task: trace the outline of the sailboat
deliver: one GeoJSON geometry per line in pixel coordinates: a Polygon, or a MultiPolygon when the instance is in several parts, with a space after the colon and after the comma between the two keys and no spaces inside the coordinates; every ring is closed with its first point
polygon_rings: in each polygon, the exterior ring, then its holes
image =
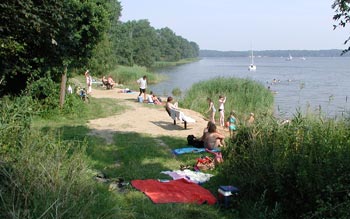
{"type": "Polygon", "coordinates": [[[293,57],[292,58],[291,54],[288,55],[290,56],[286,58],[286,61],[292,61],[293,57]]]}
{"type": "Polygon", "coordinates": [[[256,71],[256,65],[254,63],[254,59],[253,50],[251,50],[251,63],[248,68],[249,71],[256,71]]]}

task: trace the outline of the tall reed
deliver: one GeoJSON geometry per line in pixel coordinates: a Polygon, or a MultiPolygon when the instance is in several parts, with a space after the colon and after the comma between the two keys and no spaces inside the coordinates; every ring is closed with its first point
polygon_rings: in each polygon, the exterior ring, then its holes
{"type": "Polygon", "coordinates": [[[162,80],[162,76],[159,75],[149,71],[147,68],[138,66],[129,67],[127,66],[119,66],[109,73],[114,79],[117,83],[127,85],[134,85],[136,84],[136,80],[146,75],[147,77],[148,84],[153,84],[158,82],[162,80]]]}
{"type": "Polygon", "coordinates": [[[105,192],[105,189],[99,189],[92,177],[92,173],[87,163],[87,159],[85,154],[86,142],[69,141],[64,141],[57,137],[56,133],[45,133],[32,128],[31,122],[36,103],[26,96],[15,98],[2,98],[0,108],[0,160],[0,218],[56,218],[99,218],[103,216],[106,218],[113,218],[114,212],[109,211],[114,207],[111,194],[105,192]]]}
{"type": "Polygon", "coordinates": [[[204,114],[208,109],[208,104],[207,99],[208,97],[212,99],[216,108],[218,108],[218,103],[219,95],[223,95],[227,97],[225,105],[225,117],[228,117],[231,110],[235,110],[238,116],[242,119],[246,118],[250,112],[263,115],[272,114],[273,110],[273,103],[274,99],[272,94],[261,84],[248,79],[230,78],[219,77],[211,80],[199,82],[193,85],[187,92],[182,103],[184,107],[189,108],[204,114]]]}

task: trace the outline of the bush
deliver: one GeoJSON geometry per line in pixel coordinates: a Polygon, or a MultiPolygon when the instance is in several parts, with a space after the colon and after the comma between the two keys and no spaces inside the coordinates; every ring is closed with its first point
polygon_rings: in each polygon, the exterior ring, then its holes
{"type": "Polygon", "coordinates": [[[272,209],[277,202],[280,206],[285,218],[345,218],[350,215],[345,209],[350,205],[350,133],[349,124],[343,121],[328,120],[302,117],[300,114],[295,116],[290,124],[280,125],[272,119],[268,119],[253,126],[239,129],[236,140],[226,152],[227,158],[221,174],[230,181],[235,182],[241,188],[243,199],[258,201],[258,197],[264,193],[266,202],[272,209]]]}
{"type": "Polygon", "coordinates": [[[41,115],[50,116],[48,115],[57,113],[59,106],[59,101],[60,89],[59,85],[49,78],[42,78],[34,82],[29,86],[27,87],[26,94],[27,95],[32,98],[35,104],[35,107],[41,115]],[[56,110],[55,113],[51,111],[56,110]]]}
{"type": "Polygon", "coordinates": [[[26,96],[16,97],[18,98],[4,97],[0,99],[0,155],[3,159],[7,160],[10,152],[18,151],[21,146],[20,142],[22,138],[24,138],[30,129],[30,125],[34,114],[34,110],[31,97],[26,96]]]}

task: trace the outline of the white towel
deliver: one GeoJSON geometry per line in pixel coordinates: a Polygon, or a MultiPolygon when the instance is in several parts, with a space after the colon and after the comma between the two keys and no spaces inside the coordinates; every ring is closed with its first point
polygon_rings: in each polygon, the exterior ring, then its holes
{"type": "Polygon", "coordinates": [[[206,173],[184,169],[186,170],[181,170],[165,171],[161,171],[161,173],[166,174],[172,177],[174,180],[182,178],[186,179],[188,181],[199,184],[209,181],[211,177],[215,176],[214,175],[206,173]]]}
{"type": "Polygon", "coordinates": [[[182,112],[178,110],[171,109],[170,111],[171,113],[171,118],[175,120],[176,119],[177,119],[181,121],[185,121],[189,123],[195,123],[195,120],[192,118],[187,116],[182,112]]]}

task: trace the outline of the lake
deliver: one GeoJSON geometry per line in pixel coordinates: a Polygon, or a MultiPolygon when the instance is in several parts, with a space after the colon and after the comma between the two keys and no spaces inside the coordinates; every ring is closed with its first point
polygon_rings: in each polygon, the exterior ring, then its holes
{"type": "Polygon", "coordinates": [[[295,56],[291,62],[282,57],[256,57],[254,61],[258,69],[253,72],[248,71],[248,66],[250,62],[248,57],[211,57],[209,58],[202,58],[200,61],[174,67],[170,67],[157,70],[157,73],[162,74],[167,76],[167,80],[155,85],[150,85],[149,89],[159,95],[171,95],[171,91],[175,88],[180,88],[184,94],[194,83],[204,80],[208,80],[217,77],[230,77],[247,78],[258,82],[271,89],[275,94],[275,109],[276,115],[286,118],[293,116],[299,110],[303,112],[310,111],[318,113],[321,110],[326,116],[330,117],[342,115],[346,115],[350,108],[350,57],[308,57],[304,60],[295,56]]]}

